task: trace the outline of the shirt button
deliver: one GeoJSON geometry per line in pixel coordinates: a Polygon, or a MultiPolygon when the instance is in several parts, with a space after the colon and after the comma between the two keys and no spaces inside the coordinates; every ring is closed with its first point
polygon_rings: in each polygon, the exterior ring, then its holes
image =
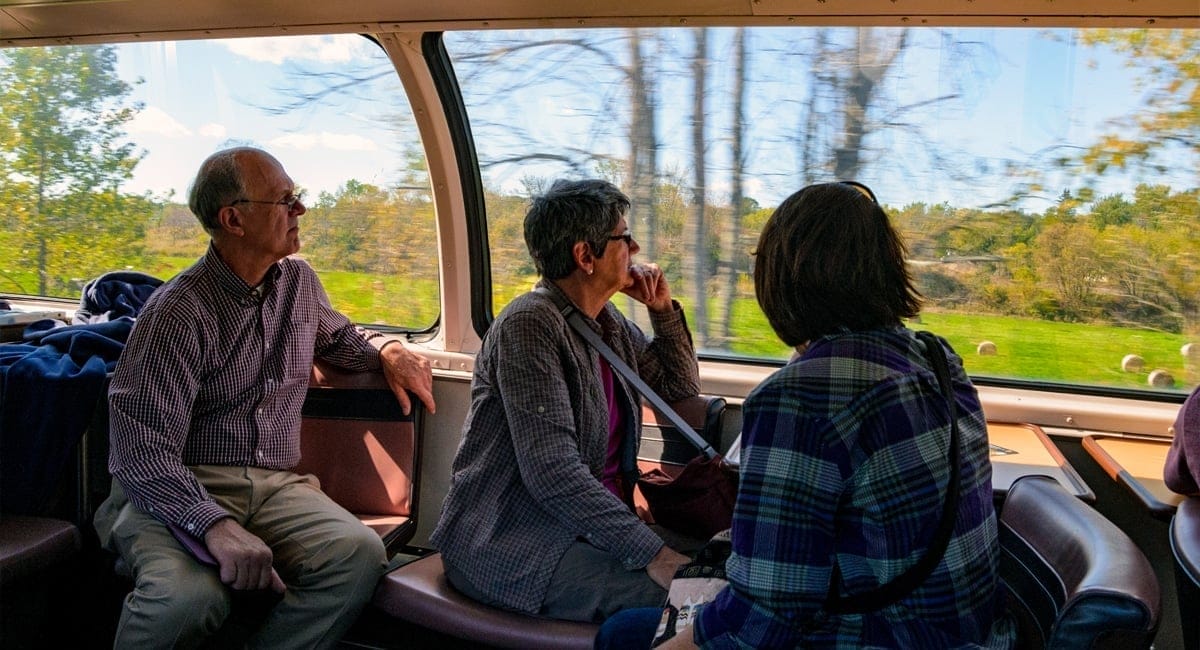
{"type": "Polygon", "coordinates": [[[264,410],[260,407],[256,409],[256,413],[260,415],[261,415],[263,411],[264,410]]]}
{"type": "Polygon", "coordinates": [[[545,410],[544,406],[541,406],[539,405],[536,410],[538,414],[539,413],[543,413],[545,410]]]}
{"type": "Polygon", "coordinates": [[[260,450],[256,452],[256,456],[261,460],[264,456],[264,455],[263,451],[260,450]]]}

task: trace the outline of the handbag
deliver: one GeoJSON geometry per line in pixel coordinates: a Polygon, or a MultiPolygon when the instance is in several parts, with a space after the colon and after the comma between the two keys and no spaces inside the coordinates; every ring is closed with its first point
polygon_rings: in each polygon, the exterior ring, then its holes
{"type": "Polygon", "coordinates": [[[737,489],[738,472],[700,435],[626,364],[583,319],[577,309],[568,301],[562,301],[553,292],[539,287],[538,291],[554,300],[565,320],[577,332],[645,399],[660,412],[685,439],[699,450],[700,454],[687,463],[679,474],[674,477],[660,470],[651,470],[638,479],[638,484],[656,523],[689,536],[706,540],[718,532],[730,528],[737,489]]]}
{"type": "Polygon", "coordinates": [[[727,560],[732,553],[730,532],[725,530],[715,534],[698,553],[694,559],[678,568],[669,586],[667,600],[651,646],[657,646],[680,633],[693,623],[701,608],[708,603],[713,601],[728,584],[725,567],[727,560]]]}
{"type": "Polygon", "coordinates": [[[643,474],[638,481],[638,486],[646,500],[651,514],[657,524],[692,537],[703,539],[730,528],[737,491],[738,472],[720,455],[710,458],[702,454],[689,461],[677,475],[673,477],[659,469],[653,469],[643,474]]]}

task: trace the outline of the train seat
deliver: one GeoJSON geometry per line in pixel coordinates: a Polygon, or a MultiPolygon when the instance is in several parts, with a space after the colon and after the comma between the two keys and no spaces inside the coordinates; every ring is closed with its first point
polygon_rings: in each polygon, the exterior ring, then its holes
{"type": "Polygon", "coordinates": [[[594,624],[544,619],[487,606],[469,598],[453,588],[446,579],[440,554],[434,553],[400,567],[385,575],[376,591],[373,602],[374,606],[394,618],[458,638],[494,647],[534,649],[591,649],[599,626],[594,624]]]}
{"type": "Polygon", "coordinates": [[[51,612],[60,610],[87,583],[81,580],[80,564],[82,541],[80,530],[70,522],[59,519],[37,516],[0,514],[0,603],[0,646],[16,648],[27,647],[52,647],[69,642],[68,631],[57,625],[51,612]]]}
{"type": "Polygon", "coordinates": [[[420,435],[424,410],[420,401],[410,394],[412,405],[410,415],[404,416],[380,373],[350,373],[318,362],[314,367],[301,421],[301,460],[295,472],[314,474],[327,495],[380,535],[391,554],[410,540],[416,531],[417,481],[420,464],[420,435]]]}
{"type": "Polygon", "coordinates": [[[367,422],[354,420],[307,417],[302,418],[301,433],[302,461],[295,472],[314,474],[320,482],[322,491],[380,535],[389,551],[394,551],[410,539],[415,531],[417,521],[413,518],[412,445],[415,440],[413,422],[367,422]]]}
{"type": "MultiPolygon", "coordinates": [[[[445,578],[441,555],[434,553],[393,570],[382,579],[374,597],[374,606],[394,618],[458,638],[494,646],[516,648],[591,648],[599,625],[593,624],[543,619],[495,608],[479,603],[456,591],[445,578]]],[[[668,425],[664,418],[647,405],[644,409],[640,464],[643,470],[651,466],[663,468],[678,467],[699,453],[668,425]]],[[[727,404],[723,398],[711,396],[697,396],[672,403],[673,408],[714,445],[720,443],[721,416],[727,404]]],[[[646,514],[644,501],[638,497],[640,513],[646,514]]]]}
{"type": "Polygon", "coordinates": [[[1017,620],[1020,638],[1018,647],[1117,649],[1150,648],[1160,620],[1161,593],[1152,567],[1142,551],[1117,526],[1072,495],[1050,477],[1033,475],[1018,479],[1009,491],[1000,515],[1001,581],[1008,593],[1009,607],[1017,620]]]}
{"type": "Polygon", "coordinates": [[[9,515],[0,515],[0,587],[7,586],[12,582],[37,574],[47,569],[67,563],[77,555],[81,548],[81,533],[74,524],[63,520],[44,517],[9,515]]]}
{"type": "Polygon", "coordinates": [[[1175,580],[1180,619],[1183,627],[1184,648],[1200,648],[1200,497],[1192,496],[1180,503],[1170,525],[1170,545],[1174,560],[1175,580]]]}

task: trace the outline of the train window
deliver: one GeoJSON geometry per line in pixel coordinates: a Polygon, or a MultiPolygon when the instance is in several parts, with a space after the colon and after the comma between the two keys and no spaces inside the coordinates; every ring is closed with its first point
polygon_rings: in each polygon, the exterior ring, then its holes
{"type": "Polygon", "coordinates": [[[621,185],[635,203],[630,223],[646,258],[662,265],[687,311],[701,352],[710,357],[785,359],[789,352],[773,335],[754,301],[750,273],[755,237],[774,206],[792,192],[812,182],[855,179],[872,187],[908,241],[914,275],[927,301],[919,325],[949,337],[974,377],[1180,392],[1200,381],[1200,186],[1200,124],[1196,120],[1200,31],[1166,29],[858,28],[689,28],[452,32],[445,36],[470,117],[486,191],[495,310],[530,285],[534,271],[522,244],[521,219],[527,196],[557,177],[600,176],[621,185]]]}
{"type": "Polygon", "coordinates": [[[0,293],[77,298],[84,282],[106,271],[130,269],[169,279],[205,251],[207,238],[186,205],[187,189],[201,160],[216,149],[241,144],[259,145],[277,156],[306,195],[307,214],[301,217],[302,254],[318,271],[334,306],[358,322],[424,330],[434,325],[440,312],[434,214],[424,154],[401,82],[378,44],[362,36],[342,35],[16,48],[0,51],[0,293]]]}

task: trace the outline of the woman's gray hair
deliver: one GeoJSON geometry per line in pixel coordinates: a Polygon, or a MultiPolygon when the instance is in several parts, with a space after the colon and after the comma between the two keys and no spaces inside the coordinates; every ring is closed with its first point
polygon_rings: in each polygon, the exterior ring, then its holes
{"type": "Polygon", "coordinates": [[[237,147],[215,152],[203,162],[189,190],[188,206],[210,236],[219,232],[221,227],[218,218],[219,211],[240,198],[244,192],[241,170],[237,157],[250,152],[266,153],[252,147],[237,147]]]}
{"type": "Polygon", "coordinates": [[[613,230],[622,216],[627,215],[631,204],[627,196],[611,183],[602,180],[592,179],[577,181],[558,180],[542,195],[534,197],[524,220],[524,236],[527,247],[539,274],[550,280],[560,279],[571,274],[576,268],[573,252],[574,245],[581,241],[587,242],[596,257],[603,257],[613,230]]]}

